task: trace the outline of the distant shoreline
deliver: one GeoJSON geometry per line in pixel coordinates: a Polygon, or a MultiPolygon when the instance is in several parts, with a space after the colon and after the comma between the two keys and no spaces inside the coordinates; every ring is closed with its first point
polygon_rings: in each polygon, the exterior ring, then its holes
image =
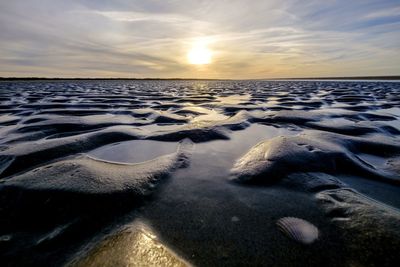
{"type": "Polygon", "coordinates": [[[272,80],[400,80],[400,76],[396,75],[398,76],[361,76],[341,77],[316,77],[298,78],[277,78],[272,80]]]}
{"type": "Polygon", "coordinates": [[[214,81],[223,80],[231,80],[229,79],[209,79],[189,78],[67,78],[47,77],[0,77],[0,81],[12,81],[17,80],[15,81],[21,80],[19,81],[30,80],[61,80],[59,81],[66,80],[140,80],[138,81],[145,80],[196,80],[211,80],[209,81],[216,80],[214,81]]]}
{"type": "Polygon", "coordinates": [[[53,80],[57,81],[68,80],[136,80],[140,81],[143,80],[158,80],[162,81],[165,80],[175,80],[180,81],[178,80],[211,81],[238,80],[275,80],[279,81],[286,80],[400,80],[400,75],[395,75],[391,76],[361,76],[339,77],[318,77],[284,78],[276,78],[254,79],[212,79],[190,78],[97,78],[68,78],[46,77],[0,77],[0,81],[25,81],[48,80],[52,81],[53,80]]]}

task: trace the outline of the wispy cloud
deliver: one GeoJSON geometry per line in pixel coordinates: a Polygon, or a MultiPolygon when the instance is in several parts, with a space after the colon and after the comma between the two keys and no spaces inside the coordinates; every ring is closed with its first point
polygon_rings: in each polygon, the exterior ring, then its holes
{"type": "Polygon", "coordinates": [[[149,21],[163,22],[170,23],[176,23],[185,22],[191,19],[190,18],[177,14],[160,14],[150,13],[136,12],[114,11],[93,11],[93,13],[101,15],[106,17],[112,20],[126,22],[149,21]]]}
{"type": "Polygon", "coordinates": [[[364,18],[368,19],[383,18],[391,17],[395,17],[399,18],[400,16],[400,5],[396,7],[392,7],[376,11],[372,11],[372,12],[365,15],[364,18]]]}

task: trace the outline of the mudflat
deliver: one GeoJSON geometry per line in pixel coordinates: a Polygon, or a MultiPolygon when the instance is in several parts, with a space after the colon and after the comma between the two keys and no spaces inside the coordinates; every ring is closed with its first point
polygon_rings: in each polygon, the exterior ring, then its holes
{"type": "Polygon", "coordinates": [[[395,266],[400,260],[400,154],[400,82],[370,81],[265,81],[113,80],[105,81],[91,80],[0,81],[0,257],[2,266],[285,266],[300,266],[395,266]]]}

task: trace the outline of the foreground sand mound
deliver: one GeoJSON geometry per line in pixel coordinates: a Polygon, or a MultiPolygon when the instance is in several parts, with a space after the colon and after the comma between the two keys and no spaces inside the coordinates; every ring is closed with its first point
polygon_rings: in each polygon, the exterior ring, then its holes
{"type": "Polygon", "coordinates": [[[298,136],[293,136],[289,137],[281,136],[265,141],[259,143],[235,163],[231,173],[233,179],[240,182],[259,183],[270,183],[282,178],[291,173],[300,172],[350,173],[379,179],[398,184],[400,180],[399,174],[394,172],[386,172],[376,169],[375,167],[361,159],[357,154],[366,151],[372,154],[377,154],[396,155],[400,149],[400,145],[396,142],[388,140],[376,140],[373,138],[366,139],[344,136],[336,134],[319,132],[320,131],[310,131],[298,136]]]}
{"type": "Polygon", "coordinates": [[[191,266],[158,240],[156,236],[149,227],[141,223],[136,223],[106,238],[100,242],[93,248],[89,250],[86,254],[79,258],[73,260],[67,265],[76,267],[99,266],[109,267],[120,266],[191,266]]]}
{"type": "Polygon", "coordinates": [[[0,177],[5,177],[42,164],[49,161],[75,154],[85,152],[103,145],[121,141],[138,139],[140,136],[140,132],[136,130],[120,126],[116,126],[95,132],[82,134],[77,136],[62,137],[55,139],[47,139],[35,142],[22,142],[12,146],[6,147],[0,153],[0,177]]]}
{"type": "Polygon", "coordinates": [[[6,262],[23,263],[29,262],[33,266],[42,265],[44,259],[50,259],[57,266],[59,249],[62,248],[66,251],[74,251],[79,243],[100,230],[106,225],[125,213],[133,211],[147,200],[160,180],[171,174],[175,169],[187,166],[194,144],[189,140],[183,140],[175,153],[164,155],[148,161],[133,164],[104,161],[85,155],[81,155],[57,161],[8,178],[0,183],[0,237],[8,237],[2,244],[7,248],[6,253],[0,249],[0,254],[6,262]],[[46,254],[37,255],[33,260],[28,251],[46,250],[46,254]]]}
{"type": "Polygon", "coordinates": [[[183,166],[187,163],[191,145],[191,141],[187,139],[180,143],[180,145],[176,153],[165,155],[143,163],[129,164],[105,161],[94,158],[87,155],[83,155],[70,159],[63,160],[41,167],[39,167],[25,173],[13,177],[4,182],[1,186],[2,188],[17,187],[27,190],[35,190],[48,191],[53,190],[89,194],[110,194],[124,192],[133,192],[137,194],[143,194],[160,178],[168,174],[177,167],[183,166]]]}
{"type": "Polygon", "coordinates": [[[315,196],[320,202],[327,213],[343,230],[343,235],[346,239],[346,248],[349,252],[353,260],[352,264],[356,266],[390,266],[395,262],[399,262],[400,258],[398,251],[400,244],[400,210],[370,198],[351,189],[345,188],[341,188],[322,191],[315,196]]]}

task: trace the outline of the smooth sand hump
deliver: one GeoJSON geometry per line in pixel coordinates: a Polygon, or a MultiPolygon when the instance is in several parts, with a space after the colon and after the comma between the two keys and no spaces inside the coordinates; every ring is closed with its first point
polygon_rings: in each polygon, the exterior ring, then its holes
{"type": "Polygon", "coordinates": [[[134,129],[127,129],[121,126],[114,126],[116,127],[109,128],[95,132],[83,134],[76,136],[61,137],[54,139],[46,139],[34,142],[30,141],[23,142],[5,148],[0,153],[0,157],[8,159],[7,164],[2,166],[0,169],[4,170],[0,173],[0,177],[8,176],[43,163],[49,161],[75,154],[85,152],[103,145],[115,142],[137,139],[140,134],[141,133],[134,129]]]}
{"type": "Polygon", "coordinates": [[[27,190],[53,190],[89,194],[104,194],[125,193],[144,194],[147,190],[152,188],[158,179],[169,174],[173,170],[186,164],[188,159],[192,144],[190,140],[185,140],[180,143],[177,153],[162,156],[146,162],[132,164],[104,161],[85,155],[70,159],[60,161],[34,169],[25,173],[13,177],[4,182],[1,186],[2,188],[13,187],[18,187],[27,190]]]}
{"type": "Polygon", "coordinates": [[[346,248],[354,260],[353,264],[357,266],[390,266],[394,263],[400,260],[398,249],[400,246],[400,210],[370,198],[352,189],[343,188],[320,191],[316,197],[327,213],[332,219],[344,232],[346,248]]]}
{"type": "Polygon", "coordinates": [[[400,175],[395,172],[384,172],[378,170],[357,156],[356,151],[360,153],[368,147],[369,153],[385,153],[387,157],[391,153],[394,157],[400,150],[400,144],[397,142],[386,140],[362,139],[348,137],[332,134],[327,134],[322,132],[312,131],[298,136],[290,137],[280,136],[257,144],[250,151],[237,161],[231,171],[232,178],[237,181],[241,182],[256,183],[271,183],[293,172],[316,172],[339,173],[348,173],[380,179],[388,182],[400,184],[400,175]],[[387,148],[385,151],[377,151],[376,147],[387,148]]]}
{"type": "Polygon", "coordinates": [[[106,238],[80,258],[74,260],[66,266],[77,267],[93,267],[97,266],[112,267],[118,266],[141,267],[172,266],[176,267],[191,266],[190,264],[186,262],[161,243],[148,227],[141,223],[135,223],[135,224],[112,235],[106,238]]]}
{"type": "MultiPolygon", "coordinates": [[[[31,259],[28,252],[34,249],[44,249],[51,252],[47,257],[52,257],[53,261],[59,262],[51,253],[58,253],[53,247],[62,247],[67,250],[71,250],[71,242],[80,242],[86,238],[88,234],[114,220],[114,216],[123,214],[128,210],[133,210],[142,205],[146,197],[152,193],[160,180],[168,176],[175,170],[187,166],[194,144],[189,140],[183,140],[175,153],[164,155],[145,162],[130,164],[100,160],[86,155],[81,155],[57,161],[8,178],[0,183],[0,193],[1,217],[8,220],[0,220],[1,227],[0,235],[5,241],[1,244],[5,245],[16,254],[6,255],[4,260],[32,265],[43,265],[43,259],[41,255],[31,259]],[[21,258],[17,255],[26,255],[21,258]]],[[[160,259],[165,256],[160,255],[160,259]]]]}

